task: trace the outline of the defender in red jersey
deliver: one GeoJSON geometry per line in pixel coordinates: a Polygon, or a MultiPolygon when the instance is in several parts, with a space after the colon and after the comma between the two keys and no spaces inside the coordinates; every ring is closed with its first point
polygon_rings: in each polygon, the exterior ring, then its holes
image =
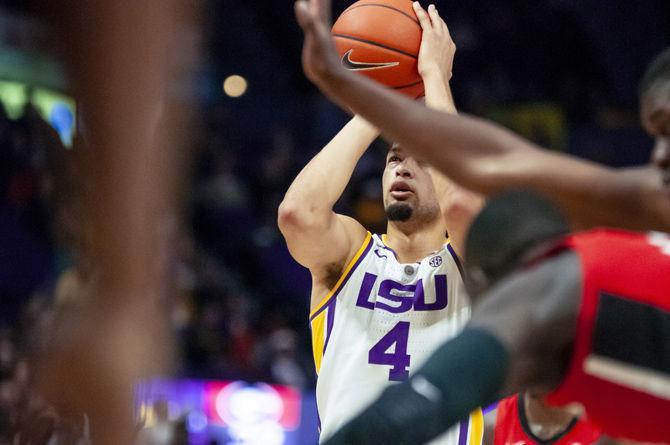
{"type": "Polygon", "coordinates": [[[569,410],[549,407],[544,403],[542,396],[524,392],[515,395],[502,400],[490,411],[486,413],[485,418],[486,426],[483,445],[582,445],[601,444],[606,440],[598,428],[588,421],[580,417],[582,413],[575,413],[569,410]]]}
{"type": "Polygon", "coordinates": [[[464,417],[477,406],[486,406],[497,399],[525,390],[549,395],[545,402],[558,406],[577,402],[584,407],[587,419],[609,437],[653,443],[670,443],[670,235],[652,232],[641,233],[602,229],[566,236],[568,227],[558,210],[542,197],[526,192],[512,192],[490,201],[471,226],[466,247],[466,283],[476,306],[472,318],[464,332],[441,347],[409,381],[389,388],[364,412],[332,437],[325,445],[382,443],[421,444],[464,417]]]}
{"type": "Polygon", "coordinates": [[[670,441],[670,236],[660,233],[632,233],[610,230],[601,230],[567,237],[566,245],[578,255],[582,270],[582,295],[571,365],[560,386],[549,396],[548,401],[555,404],[563,404],[578,400],[584,405],[591,419],[616,437],[626,437],[653,442],[670,441]],[[666,347],[650,347],[653,342],[666,347]]]}

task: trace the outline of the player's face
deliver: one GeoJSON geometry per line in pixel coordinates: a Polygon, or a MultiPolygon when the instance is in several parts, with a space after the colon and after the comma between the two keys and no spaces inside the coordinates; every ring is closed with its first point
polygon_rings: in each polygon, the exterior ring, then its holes
{"type": "Polygon", "coordinates": [[[395,145],[389,151],[386,158],[386,163],[382,182],[384,195],[384,205],[389,220],[403,222],[415,217],[432,218],[439,214],[439,205],[431,176],[427,165],[410,156],[399,146],[395,145]]]}
{"type": "Polygon", "coordinates": [[[661,177],[664,185],[670,192],[670,81],[662,85],[652,88],[642,102],[641,113],[642,122],[647,132],[655,138],[655,145],[652,155],[651,161],[661,171],[661,177]]]}

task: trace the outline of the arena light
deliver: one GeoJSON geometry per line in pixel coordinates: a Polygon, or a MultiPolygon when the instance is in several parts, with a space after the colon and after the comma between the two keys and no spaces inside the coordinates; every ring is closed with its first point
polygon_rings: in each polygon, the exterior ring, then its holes
{"type": "Polygon", "coordinates": [[[244,77],[237,75],[232,75],[225,79],[223,84],[223,88],[226,95],[230,97],[236,98],[240,97],[246,93],[248,86],[248,82],[244,77]]]}

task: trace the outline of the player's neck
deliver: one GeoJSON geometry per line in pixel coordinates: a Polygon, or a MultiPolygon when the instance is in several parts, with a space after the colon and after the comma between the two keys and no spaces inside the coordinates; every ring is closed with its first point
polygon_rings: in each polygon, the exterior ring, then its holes
{"type": "Polygon", "coordinates": [[[519,396],[524,398],[523,404],[528,422],[528,426],[536,437],[544,440],[548,440],[560,434],[566,430],[576,416],[575,414],[567,410],[547,406],[542,402],[541,398],[534,397],[526,393],[519,396]]]}
{"type": "Polygon", "coordinates": [[[438,220],[436,223],[427,225],[417,230],[410,231],[404,230],[393,222],[388,223],[385,241],[395,252],[400,263],[413,263],[421,260],[433,252],[441,250],[446,240],[445,236],[446,230],[438,220]]]}

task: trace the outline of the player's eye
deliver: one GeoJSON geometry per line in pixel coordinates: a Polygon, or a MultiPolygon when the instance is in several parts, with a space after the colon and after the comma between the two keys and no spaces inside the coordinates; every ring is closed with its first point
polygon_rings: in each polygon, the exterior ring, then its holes
{"type": "Polygon", "coordinates": [[[391,163],[400,162],[401,160],[398,156],[394,155],[389,157],[387,162],[390,164],[391,163]]]}

